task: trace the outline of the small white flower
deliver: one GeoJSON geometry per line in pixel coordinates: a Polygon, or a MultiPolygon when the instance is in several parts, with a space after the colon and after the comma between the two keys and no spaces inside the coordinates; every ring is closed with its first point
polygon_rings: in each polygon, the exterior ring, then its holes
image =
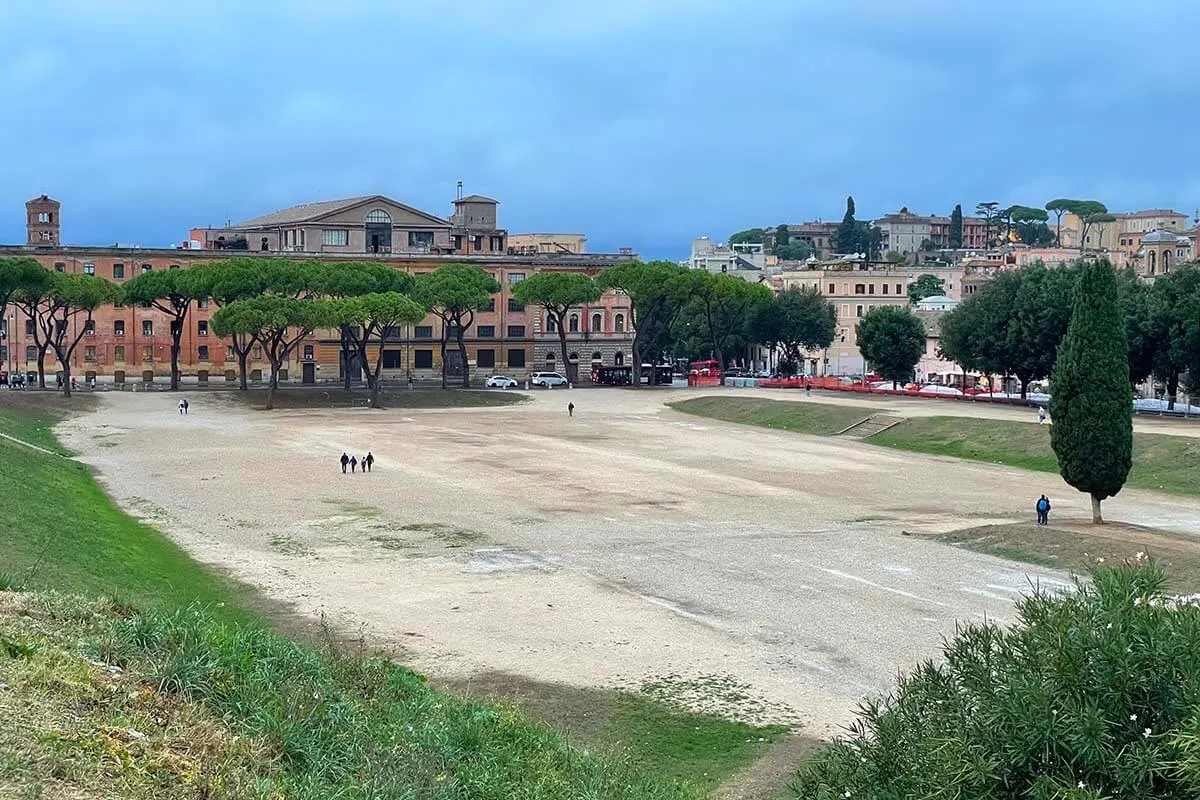
{"type": "Polygon", "coordinates": [[[844,799],[845,798],[850,798],[851,796],[851,792],[848,788],[843,794],[844,799]]]}
{"type": "Polygon", "coordinates": [[[1135,554],[1135,561],[1140,562],[1144,561],[1146,557],[1145,551],[1140,551],[1135,554]]]}
{"type": "Polygon", "coordinates": [[[1097,564],[1101,564],[1105,563],[1106,558],[1102,557],[1098,557],[1097,556],[1096,561],[1097,564]]]}
{"type": "Polygon", "coordinates": [[[1086,788],[1085,784],[1082,780],[1078,782],[1077,787],[1078,788],[1082,790],[1086,788]]]}
{"type": "Polygon", "coordinates": [[[319,700],[320,696],[318,692],[313,692],[312,697],[315,700],[319,700]]]}
{"type": "Polygon", "coordinates": [[[1106,629],[1112,629],[1113,626],[1111,622],[1106,625],[1106,629]]]}
{"type": "Polygon", "coordinates": [[[1145,728],[1143,732],[1144,739],[1145,738],[1149,738],[1152,732],[1151,728],[1145,728]]]}
{"type": "Polygon", "coordinates": [[[1138,715],[1136,713],[1130,715],[1129,718],[1130,721],[1135,721],[1138,719],[1138,715]]]}

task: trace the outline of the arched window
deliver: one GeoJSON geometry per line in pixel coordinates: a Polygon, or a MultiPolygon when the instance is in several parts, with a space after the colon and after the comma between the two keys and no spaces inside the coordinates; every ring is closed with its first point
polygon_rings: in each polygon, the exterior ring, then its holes
{"type": "Polygon", "coordinates": [[[557,322],[555,317],[551,315],[547,315],[547,332],[557,332],[557,322]]]}
{"type": "Polygon", "coordinates": [[[622,352],[618,351],[615,355],[614,359],[614,363],[616,366],[620,366],[624,364],[624,356],[622,352]]]}
{"type": "Polygon", "coordinates": [[[392,220],[391,216],[385,210],[379,209],[371,210],[366,216],[365,221],[367,223],[377,223],[390,224],[392,220]]]}
{"type": "Polygon", "coordinates": [[[616,333],[623,333],[624,329],[625,319],[623,314],[617,314],[615,317],[615,323],[614,328],[616,333]]]}
{"type": "Polygon", "coordinates": [[[598,333],[602,331],[602,315],[598,313],[592,314],[591,328],[591,332],[598,333]]]}
{"type": "Polygon", "coordinates": [[[1169,270],[1170,258],[1170,253],[1168,250],[1164,250],[1161,257],[1161,272],[1166,275],[1169,270]]]}
{"type": "Polygon", "coordinates": [[[1148,250],[1148,274],[1154,275],[1156,271],[1156,254],[1154,250],[1148,250]]]}
{"type": "Polygon", "coordinates": [[[260,251],[269,251],[269,242],[268,237],[262,237],[260,244],[260,251]]]}
{"type": "Polygon", "coordinates": [[[579,316],[576,314],[572,314],[569,318],[569,332],[574,333],[579,333],[579,316]]]}
{"type": "Polygon", "coordinates": [[[569,363],[578,363],[579,359],[578,353],[573,352],[569,353],[567,358],[569,363]]]}
{"type": "Polygon", "coordinates": [[[548,351],[545,355],[545,361],[552,363],[555,361],[555,355],[553,351],[548,351]]]}
{"type": "Polygon", "coordinates": [[[602,354],[599,352],[593,352],[591,355],[591,362],[596,363],[602,362],[602,354]]]}

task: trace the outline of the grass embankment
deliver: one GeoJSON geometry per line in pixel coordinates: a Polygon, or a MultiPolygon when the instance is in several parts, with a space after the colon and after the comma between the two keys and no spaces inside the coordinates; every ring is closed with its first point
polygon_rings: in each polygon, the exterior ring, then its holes
{"type": "MultiPolygon", "coordinates": [[[[490,389],[471,390],[455,389],[389,389],[382,392],[380,406],[384,409],[403,409],[497,407],[517,404],[528,400],[528,396],[512,390],[490,389]]],[[[340,388],[288,387],[275,392],[274,403],[276,409],[367,408],[371,393],[364,388],[348,392],[340,388]]],[[[218,395],[231,401],[259,407],[264,401],[266,391],[231,391],[218,395]]]]}
{"type": "Polygon", "coordinates": [[[871,416],[875,411],[867,407],[823,404],[825,403],[777,401],[753,398],[700,397],[667,404],[672,408],[685,413],[726,421],[813,435],[833,435],[871,416]]]}
{"type": "MultiPolygon", "coordinates": [[[[964,417],[907,418],[896,425],[865,439],[868,443],[903,450],[997,464],[1057,474],[1057,462],[1050,444],[1051,425],[964,417]]],[[[703,397],[670,404],[675,410],[716,419],[816,435],[831,435],[877,412],[864,407],[729,397],[703,397]]],[[[1200,496],[1200,438],[1134,432],[1133,465],[1126,486],[1181,495],[1200,496]]]]}
{"type": "MultiPolygon", "coordinates": [[[[591,707],[598,722],[572,741],[507,704],[468,700],[436,690],[411,671],[365,652],[349,654],[330,638],[312,647],[273,633],[255,612],[251,592],[203,568],[156,531],[114,508],[83,465],[0,439],[6,492],[0,493],[0,567],[5,585],[32,591],[0,595],[0,718],[20,723],[0,726],[0,793],[81,797],[444,798],[696,798],[757,757],[784,729],[754,727],[710,715],[688,714],[650,697],[612,692],[591,707]]],[[[51,432],[55,414],[0,408],[0,432],[62,453],[51,432]]]]}
{"type": "MultiPolygon", "coordinates": [[[[1050,444],[1051,426],[1012,421],[977,419],[958,417],[909,418],[897,425],[869,438],[870,443],[911,451],[1007,465],[1037,471],[1058,473],[1057,461],[1050,444]]],[[[1133,464],[1126,486],[1181,495],[1200,496],[1200,438],[1134,432],[1133,464]]]]}

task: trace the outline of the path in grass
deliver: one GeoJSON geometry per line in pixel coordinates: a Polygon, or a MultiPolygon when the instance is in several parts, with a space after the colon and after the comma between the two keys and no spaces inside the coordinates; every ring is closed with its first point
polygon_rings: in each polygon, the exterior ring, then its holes
{"type": "MultiPolygon", "coordinates": [[[[1057,474],[1057,462],[1050,445],[1050,425],[954,416],[950,417],[909,418],[864,440],[871,444],[932,455],[947,456],[1057,474]]],[[[677,411],[734,422],[815,435],[831,435],[876,412],[868,407],[729,397],[703,397],[670,404],[677,411]]],[[[1127,482],[1128,487],[1189,496],[1200,496],[1200,441],[1196,438],[1134,432],[1133,468],[1127,482]]]]}

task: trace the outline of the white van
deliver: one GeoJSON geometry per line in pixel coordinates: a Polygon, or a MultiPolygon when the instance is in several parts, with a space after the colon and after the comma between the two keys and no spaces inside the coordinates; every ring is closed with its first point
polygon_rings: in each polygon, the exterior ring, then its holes
{"type": "Polygon", "coordinates": [[[565,386],[568,382],[566,378],[560,374],[555,372],[534,372],[531,379],[531,384],[535,386],[540,386],[548,388],[556,386],[565,386]]]}

